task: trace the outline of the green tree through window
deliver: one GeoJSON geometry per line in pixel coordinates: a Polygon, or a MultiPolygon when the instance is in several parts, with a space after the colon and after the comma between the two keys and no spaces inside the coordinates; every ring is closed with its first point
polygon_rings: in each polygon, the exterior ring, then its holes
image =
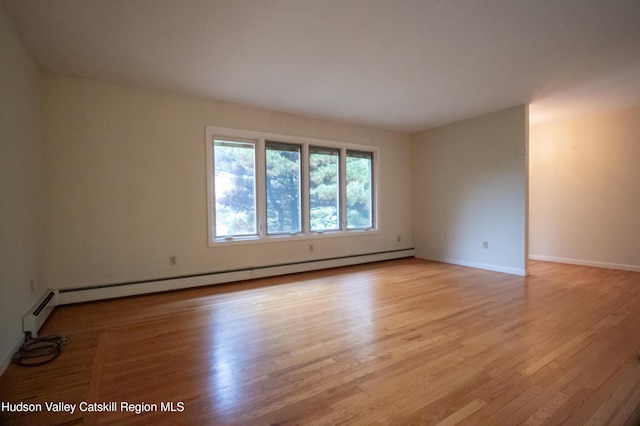
{"type": "Polygon", "coordinates": [[[340,216],[339,205],[340,201],[339,192],[339,184],[340,150],[330,148],[314,147],[310,147],[309,152],[310,205],[310,227],[312,231],[340,230],[340,216]]]}
{"type": "Polygon", "coordinates": [[[362,228],[369,228],[373,226],[372,209],[372,190],[373,156],[371,152],[354,151],[348,150],[346,156],[346,169],[347,221],[347,229],[362,228]]]}
{"type": "Polygon", "coordinates": [[[233,141],[215,140],[214,146],[216,219],[215,224],[215,236],[220,237],[235,235],[257,235],[256,220],[255,144],[233,141]]]}
{"type": "Polygon", "coordinates": [[[210,225],[209,242],[211,246],[219,242],[279,238],[296,235],[311,237],[321,233],[339,235],[350,231],[375,229],[377,220],[374,178],[377,150],[373,148],[357,145],[345,146],[335,142],[316,140],[282,136],[286,142],[277,139],[278,135],[271,135],[271,139],[266,139],[258,132],[213,127],[207,126],[207,182],[210,225]]]}
{"type": "Polygon", "coordinates": [[[267,229],[268,234],[281,233],[297,233],[301,231],[301,147],[297,145],[286,144],[274,142],[266,142],[266,149],[267,229]]]}

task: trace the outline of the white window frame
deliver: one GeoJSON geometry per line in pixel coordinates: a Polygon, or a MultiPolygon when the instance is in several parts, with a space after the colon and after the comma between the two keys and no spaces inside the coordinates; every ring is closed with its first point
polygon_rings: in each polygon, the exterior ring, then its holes
{"type": "Polygon", "coordinates": [[[205,126],[206,148],[206,171],[208,235],[208,247],[240,244],[299,240],[373,234],[380,232],[379,203],[379,180],[380,176],[379,157],[379,148],[374,146],[339,142],[335,141],[237,129],[217,126],[205,126]],[[227,139],[255,143],[256,155],[256,209],[258,234],[249,236],[237,236],[221,238],[215,238],[215,196],[214,139],[227,139]],[[301,145],[301,158],[302,175],[301,183],[302,211],[302,231],[294,234],[267,234],[266,220],[267,216],[266,195],[266,161],[266,141],[278,142],[301,145]],[[333,148],[340,150],[340,230],[310,231],[309,168],[309,146],[333,148]],[[347,229],[346,216],[346,150],[371,152],[373,156],[372,201],[372,227],[347,229]]]}
{"type": "Polygon", "coordinates": [[[211,142],[210,150],[211,166],[211,182],[213,187],[215,187],[215,172],[214,167],[215,145],[215,140],[227,139],[231,142],[235,142],[249,145],[253,145],[254,155],[254,190],[255,194],[254,205],[254,209],[256,232],[255,234],[229,236],[225,235],[220,236],[216,236],[217,232],[215,217],[215,206],[216,202],[215,195],[215,191],[210,192],[212,198],[210,202],[213,203],[214,214],[210,232],[212,233],[211,237],[215,240],[240,239],[249,239],[256,238],[260,233],[260,228],[259,215],[258,211],[261,203],[259,196],[258,181],[258,177],[261,173],[260,164],[265,162],[260,159],[259,145],[258,145],[257,141],[249,139],[233,138],[221,138],[215,137],[211,142]]]}
{"type": "Polygon", "coordinates": [[[342,175],[344,171],[342,157],[345,150],[340,148],[329,146],[325,144],[321,145],[308,144],[306,148],[307,152],[306,160],[308,164],[309,162],[312,148],[323,148],[338,151],[338,192],[337,196],[338,210],[338,229],[323,229],[315,230],[311,229],[311,193],[311,172],[309,163],[306,171],[307,177],[307,188],[308,196],[304,198],[307,204],[305,211],[307,212],[307,218],[309,222],[309,232],[312,234],[318,234],[336,232],[343,230],[344,226],[342,215],[342,211],[346,209],[346,204],[343,204],[345,199],[342,194],[347,192],[342,190],[344,177],[342,175]]]}
{"type": "MultiPolygon", "coordinates": [[[[305,185],[303,159],[305,155],[304,145],[281,142],[280,140],[276,141],[269,139],[265,139],[265,172],[268,171],[266,156],[267,147],[269,143],[292,146],[296,146],[300,148],[299,152],[300,154],[300,190],[299,194],[300,200],[300,231],[280,232],[269,232],[268,220],[268,202],[266,202],[266,215],[265,219],[266,233],[267,236],[293,235],[303,232],[305,224],[305,209],[303,205],[303,201],[305,198],[305,193],[304,189],[305,185]]],[[[265,197],[268,197],[268,189],[266,183],[266,172],[264,176],[265,182],[264,189],[265,197]]]]}

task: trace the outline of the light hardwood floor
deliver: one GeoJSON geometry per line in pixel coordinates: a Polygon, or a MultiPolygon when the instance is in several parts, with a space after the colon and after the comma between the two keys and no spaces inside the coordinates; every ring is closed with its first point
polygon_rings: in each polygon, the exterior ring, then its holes
{"type": "Polygon", "coordinates": [[[0,412],[0,424],[318,424],[442,424],[506,425],[525,424],[640,424],[640,273],[536,262],[531,262],[532,275],[527,278],[414,259],[405,259],[169,293],[61,307],[57,308],[42,330],[42,334],[66,334],[72,339],[53,363],[32,369],[11,365],[0,379],[0,402],[117,402],[117,412],[36,413],[27,415],[0,412]],[[158,411],[137,414],[121,410],[120,402],[158,404],[158,411]],[[183,412],[162,412],[161,402],[185,403],[183,412]]]}

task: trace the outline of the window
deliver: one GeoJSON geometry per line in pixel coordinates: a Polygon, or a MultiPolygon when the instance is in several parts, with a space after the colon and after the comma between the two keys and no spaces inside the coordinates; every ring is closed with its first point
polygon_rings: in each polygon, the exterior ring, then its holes
{"type": "Polygon", "coordinates": [[[216,217],[214,229],[215,237],[257,235],[256,195],[255,144],[251,143],[216,139],[214,143],[215,197],[215,205],[216,217]]]}
{"type": "Polygon", "coordinates": [[[340,150],[334,148],[312,147],[309,148],[309,171],[310,201],[310,228],[312,232],[340,230],[340,193],[339,188],[340,150]]]}
{"type": "Polygon", "coordinates": [[[369,152],[347,150],[346,155],[346,191],[347,225],[347,229],[364,228],[371,228],[373,223],[372,210],[372,200],[373,154],[369,152]]]}
{"type": "Polygon", "coordinates": [[[266,186],[267,208],[267,234],[288,233],[301,233],[301,146],[274,142],[266,142],[266,186]]]}
{"type": "Polygon", "coordinates": [[[319,238],[377,229],[376,202],[377,148],[328,141],[207,126],[207,179],[210,246],[232,242],[271,240],[287,238],[319,238]]]}

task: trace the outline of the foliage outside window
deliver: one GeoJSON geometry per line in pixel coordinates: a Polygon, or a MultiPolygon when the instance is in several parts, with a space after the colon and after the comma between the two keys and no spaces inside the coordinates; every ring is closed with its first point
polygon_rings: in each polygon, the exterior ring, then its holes
{"type": "Polygon", "coordinates": [[[207,127],[207,163],[209,203],[210,244],[226,241],[256,240],[300,236],[339,235],[349,232],[376,229],[375,176],[376,149],[336,143],[329,141],[299,139],[281,135],[262,135],[255,132],[221,128],[207,127]]]}
{"type": "Polygon", "coordinates": [[[251,143],[221,140],[215,140],[215,151],[214,155],[215,163],[215,180],[214,185],[216,189],[215,206],[216,216],[215,237],[257,235],[256,220],[256,188],[255,157],[255,145],[251,143]]]}
{"type": "Polygon", "coordinates": [[[340,193],[339,188],[340,150],[333,148],[309,147],[309,154],[310,208],[310,227],[311,231],[328,231],[340,229],[340,193]]]}
{"type": "Polygon", "coordinates": [[[266,142],[266,184],[267,206],[267,234],[286,233],[297,233],[301,231],[301,147],[297,145],[286,144],[274,142],[266,142]]]}
{"type": "Polygon", "coordinates": [[[373,163],[373,154],[369,152],[355,151],[347,150],[346,157],[346,168],[347,222],[347,229],[360,228],[368,228],[372,226],[372,185],[373,171],[372,167],[373,163]]]}

